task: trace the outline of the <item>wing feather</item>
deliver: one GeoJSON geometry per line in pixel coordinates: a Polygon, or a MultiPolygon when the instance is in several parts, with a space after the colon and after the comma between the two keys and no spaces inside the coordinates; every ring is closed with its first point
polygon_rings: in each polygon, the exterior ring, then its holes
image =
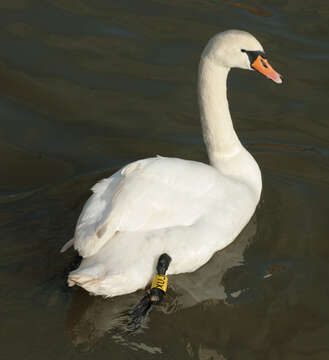
{"type": "Polygon", "coordinates": [[[157,157],[134,162],[128,165],[108,178],[100,181],[92,187],[93,194],[86,203],[78,220],[74,238],[74,246],[84,258],[94,254],[119,231],[144,231],[180,225],[189,225],[201,216],[207,197],[202,196],[213,187],[217,173],[208,165],[179,159],[157,157]],[[194,178],[196,173],[198,178],[194,178]]]}

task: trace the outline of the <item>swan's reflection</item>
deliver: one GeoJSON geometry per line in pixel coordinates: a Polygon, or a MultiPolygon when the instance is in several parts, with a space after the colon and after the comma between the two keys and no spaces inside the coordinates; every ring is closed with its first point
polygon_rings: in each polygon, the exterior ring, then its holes
{"type": "MultiPolygon", "coordinates": [[[[245,250],[253,239],[257,228],[256,217],[255,215],[236,240],[226,248],[216,253],[208,263],[193,273],[170,276],[169,281],[169,292],[161,305],[157,306],[157,310],[166,313],[172,313],[176,311],[189,308],[201,303],[207,303],[212,304],[226,299],[228,295],[222,283],[223,277],[227,270],[243,263],[245,250]]],[[[73,344],[88,349],[94,345],[96,341],[108,333],[113,340],[136,350],[142,349],[151,353],[161,352],[161,348],[153,347],[143,343],[133,342],[134,338],[127,335],[124,330],[128,319],[121,315],[136,305],[144,295],[143,291],[110,299],[91,296],[86,292],[80,289],[75,293],[69,315],[68,327],[73,344]]],[[[151,320],[148,318],[139,331],[143,332],[151,320]]]]}

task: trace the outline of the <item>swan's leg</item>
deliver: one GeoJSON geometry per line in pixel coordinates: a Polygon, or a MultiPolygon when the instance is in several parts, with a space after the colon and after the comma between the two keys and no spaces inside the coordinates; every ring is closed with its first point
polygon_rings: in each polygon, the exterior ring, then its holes
{"type": "Polygon", "coordinates": [[[168,279],[166,275],[165,275],[171,261],[171,260],[170,256],[166,254],[162,254],[159,258],[157,266],[157,275],[154,277],[151,288],[149,292],[150,299],[152,303],[152,304],[156,304],[160,303],[163,299],[164,295],[166,294],[167,288],[168,279]]]}
{"type": "Polygon", "coordinates": [[[167,289],[168,279],[166,275],[165,275],[171,261],[171,257],[166,254],[162,254],[159,258],[157,265],[157,273],[154,277],[151,288],[148,292],[129,314],[130,318],[129,328],[133,331],[139,327],[149,311],[152,305],[159,304],[163,299],[167,289]]]}

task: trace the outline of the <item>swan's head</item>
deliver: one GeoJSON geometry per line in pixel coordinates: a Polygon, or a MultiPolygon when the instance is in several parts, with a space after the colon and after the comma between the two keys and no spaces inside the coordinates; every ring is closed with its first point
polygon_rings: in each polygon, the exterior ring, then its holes
{"type": "Polygon", "coordinates": [[[262,74],[277,83],[282,83],[281,77],[271,66],[268,62],[263,48],[257,39],[248,32],[237,30],[229,30],[218,34],[209,41],[203,53],[203,56],[212,60],[218,65],[227,68],[232,68],[232,67],[250,70],[254,70],[262,74]]]}

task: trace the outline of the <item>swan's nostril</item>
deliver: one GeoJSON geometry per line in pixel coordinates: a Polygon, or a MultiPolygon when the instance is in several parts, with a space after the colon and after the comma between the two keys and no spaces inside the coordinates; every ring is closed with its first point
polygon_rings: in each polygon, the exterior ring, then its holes
{"type": "Polygon", "coordinates": [[[262,65],[266,68],[268,68],[268,66],[264,60],[262,58],[261,61],[262,65]]]}

